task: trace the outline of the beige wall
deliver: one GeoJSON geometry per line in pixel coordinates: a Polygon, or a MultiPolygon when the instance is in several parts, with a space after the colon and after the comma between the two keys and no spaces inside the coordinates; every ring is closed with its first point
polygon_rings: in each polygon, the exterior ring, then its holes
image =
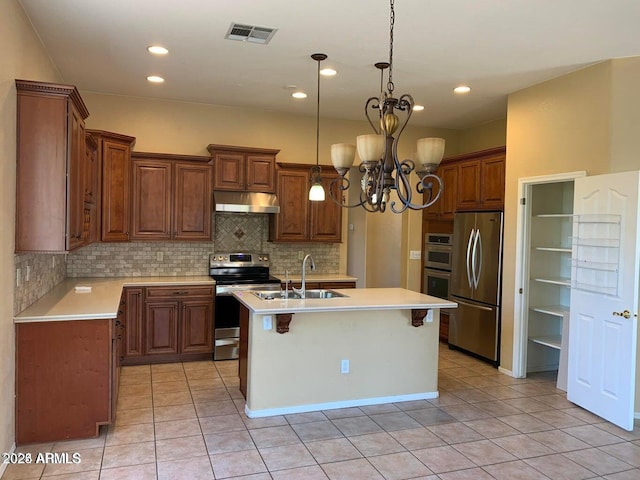
{"type": "Polygon", "coordinates": [[[611,172],[627,171],[640,169],[640,115],[638,87],[640,83],[640,57],[622,59],[611,60],[612,78],[612,88],[611,135],[611,172]]]}
{"type": "Polygon", "coordinates": [[[0,43],[2,50],[0,57],[0,221],[3,226],[0,231],[0,321],[0,452],[9,452],[14,442],[14,330],[13,321],[14,267],[15,182],[16,150],[16,92],[14,80],[18,78],[51,81],[61,81],[24,14],[22,8],[16,0],[3,0],[0,4],[0,43]]]}
{"type": "Polygon", "coordinates": [[[459,142],[459,149],[458,153],[468,153],[506,145],[507,119],[505,118],[484,123],[480,125],[460,131],[459,142]]]}

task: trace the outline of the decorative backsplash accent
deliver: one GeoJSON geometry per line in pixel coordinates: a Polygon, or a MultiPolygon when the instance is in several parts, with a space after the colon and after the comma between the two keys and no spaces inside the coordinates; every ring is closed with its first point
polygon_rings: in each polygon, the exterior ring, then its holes
{"type": "Polygon", "coordinates": [[[19,313],[36,301],[65,279],[66,275],[66,256],[59,254],[24,254],[20,255],[14,255],[14,262],[15,270],[20,269],[21,280],[20,285],[16,287],[14,297],[14,314],[19,313]]]}

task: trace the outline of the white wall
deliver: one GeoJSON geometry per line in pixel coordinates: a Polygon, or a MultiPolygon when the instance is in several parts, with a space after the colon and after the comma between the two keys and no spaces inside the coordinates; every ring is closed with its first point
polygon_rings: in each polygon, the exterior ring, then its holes
{"type": "MultiPolygon", "coordinates": [[[[0,101],[0,196],[0,273],[0,354],[0,452],[9,452],[14,442],[14,401],[15,365],[13,311],[14,281],[14,260],[16,160],[16,91],[14,82],[16,78],[60,82],[60,77],[33,31],[19,3],[15,0],[1,0],[0,6],[0,101]]],[[[0,473],[4,470],[0,464],[0,473]]]]}

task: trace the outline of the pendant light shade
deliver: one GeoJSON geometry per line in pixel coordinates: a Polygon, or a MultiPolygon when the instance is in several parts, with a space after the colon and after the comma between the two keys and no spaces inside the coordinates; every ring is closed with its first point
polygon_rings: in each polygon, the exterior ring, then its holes
{"type": "Polygon", "coordinates": [[[319,165],[319,121],[320,99],[320,63],[327,58],[327,55],[321,53],[311,54],[311,58],[317,62],[317,98],[316,121],[316,166],[311,169],[311,173],[312,177],[311,181],[312,185],[309,191],[309,195],[308,197],[310,201],[325,201],[325,193],[321,178],[321,169],[319,165]]]}

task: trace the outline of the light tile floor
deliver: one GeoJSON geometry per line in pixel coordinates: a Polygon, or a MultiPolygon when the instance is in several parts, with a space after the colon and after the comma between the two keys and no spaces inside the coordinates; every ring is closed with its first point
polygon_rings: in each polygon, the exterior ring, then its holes
{"type": "Polygon", "coordinates": [[[443,480],[484,479],[581,479],[640,480],[640,425],[629,433],[568,402],[565,394],[555,388],[555,375],[537,374],[525,379],[514,379],[481,362],[441,345],[439,372],[440,398],[429,401],[418,401],[255,419],[246,418],[238,387],[237,362],[201,362],[125,367],[122,371],[116,423],[95,439],[21,447],[21,452],[78,452],[83,457],[80,464],[9,465],[2,479],[113,480],[200,480],[217,479],[274,480],[439,479],[443,480]]]}

